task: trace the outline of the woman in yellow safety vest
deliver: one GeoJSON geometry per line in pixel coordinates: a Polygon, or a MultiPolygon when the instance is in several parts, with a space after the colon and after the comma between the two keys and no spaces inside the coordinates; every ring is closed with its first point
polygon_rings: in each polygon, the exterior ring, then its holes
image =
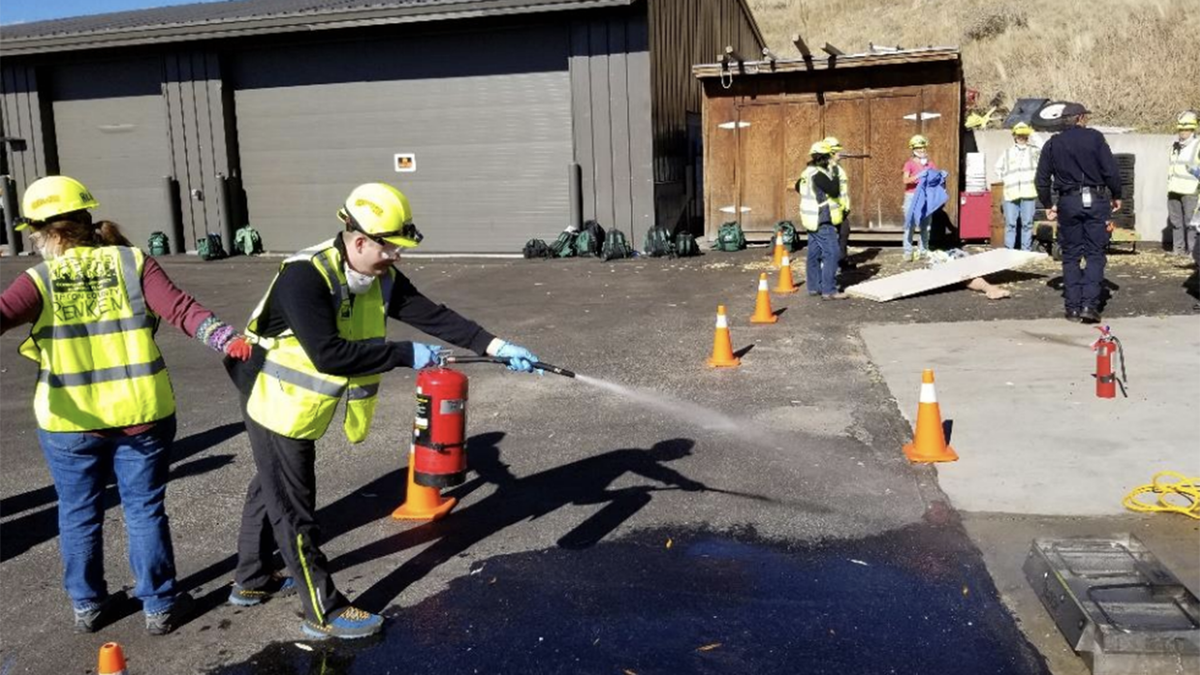
{"type": "Polygon", "coordinates": [[[251,353],[246,339],[177,287],[156,262],[131,245],[113,222],[94,222],[90,211],[99,205],[84,184],[65,176],[48,176],[29,185],[21,201],[25,220],[17,229],[30,231],[30,241],[45,260],[18,277],[0,296],[0,333],[27,323],[33,326],[19,352],[40,365],[33,398],[39,441],[56,488],[65,589],[73,604],[75,631],[92,633],[121,594],[108,594],[103,565],[103,532],[106,486],[114,473],[123,506],[132,571],[150,635],[163,635],[174,629],[191,609],[191,596],[177,589],[173,550],[164,502],[171,450],[176,431],[175,400],[163,357],[153,336],[162,318],[219,352],[243,360],[251,353]]]}

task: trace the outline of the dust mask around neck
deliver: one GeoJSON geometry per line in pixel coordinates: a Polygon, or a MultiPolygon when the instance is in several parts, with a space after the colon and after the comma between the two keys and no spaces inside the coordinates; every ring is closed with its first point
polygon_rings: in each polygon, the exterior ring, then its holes
{"type": "Polygon", "coordinates": [[[360,273],[351,268],[348,264],[344,264],[344,270],[350,293],[356,295],[362,294],[368,291],[376,278],[372,276],[360,273]]]}

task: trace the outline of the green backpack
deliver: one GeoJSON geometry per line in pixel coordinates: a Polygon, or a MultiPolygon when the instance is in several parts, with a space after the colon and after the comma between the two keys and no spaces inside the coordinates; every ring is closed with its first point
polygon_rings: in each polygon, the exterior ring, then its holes
{"type": "Polygon", "coordinates": [[[169,239],[166,234],[160,231],[151,232],[148,242],[148,251],[150,256],[161,256],[169,254],[169,239]]]}
{"type": "Polygon", "coordinates": [[[574,257],[576,253],[575,246],[576,235],[569,231],[563,231],[558,237],[550,246],[551,257],[565,258],[574,257]]]}
{"type": "Polygon", "coordinates": [[[676,235],[674,245],[675,255],[680,258],[685,257],[691,257],[701,255],[701,252],[694,236],[688,232],[681,232],[676,235]]]}
{"type": "Polygon", "coordinates": [[[259,254],[263,252],[261,237],[257,231],[248,225],[246,225],[235,232],[234,245],[234,251],[243,255],[249,256],[259,254]]]}
{"type": "MultiPolygon", "coordinates": [[[[786,251],[793,252],[797,250],[799,242],[794,224],[790,221],[784,220],[778,222],[775,227],[776,233],[781,233],[784,247],[786,251]]],[[[772,247],[774,246],[774,242],[772,242],[772,247]]]]}
{"type": "Polygon", "coordinates": [[[670,233],[663,227],[656,225],[647,230],[644,240],[642,251],[644,256],[655,257],[671,256],[673,253],[673,247],[671,242],[670,233]]]}
{"type": "Polygon", "coordinates": [[[197,252],[199,257],[203,260],[207,261],[225,258],[227,255],[223,247],[222,240],[219,234],[211,233],[207,233],[207,235],[197,241],[197,252]]]}
{"type": "Polygon", "coordinates": [[[580,257],[591,257],[600,255],[602,245],[605,238],[605,230],[596,220],[589,220],[584,223],[583,229],[576,236],[574,244],[577,252],[580,257]]]}
{"type": "Polygon", "coordinates": [[[605,261],[630,257],[632,257],[632,250],[628,245],[624,234],[619,230],[614,228],[606,233],[605,240],[601,251],[600,258],[605,261]]]}
{"type": "Polygon", "coordinates": [[[746,248],[746,241],[743,230],[737,222],[728,222],[720,226],[718,230],[717,238],[712,247],[717,250],[728,252],[740,251],[746,248]]]}

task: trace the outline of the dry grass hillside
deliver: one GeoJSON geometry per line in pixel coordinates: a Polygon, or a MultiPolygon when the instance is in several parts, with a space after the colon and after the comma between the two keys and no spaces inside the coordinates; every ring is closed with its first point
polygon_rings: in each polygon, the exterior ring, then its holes
{"type": "Polygon", "coordinates": [[[868,44],[909,47],[958,46],[962,52],[966,85],[979,91],[979,104],[984,109],[994,100],[1005,112],[1017,98],[1053,98],[1083,102],[1093,110],[1093,124],[1133,127],[1141,131],[1172,132],[1175,115],[1185,109],[1200,109],[1200,0],[747,0],[769,45],[779,55],[796,56],[790,35],[799,32],[813,49],[828,42],[849,53],[865,51],[868,44]]]}

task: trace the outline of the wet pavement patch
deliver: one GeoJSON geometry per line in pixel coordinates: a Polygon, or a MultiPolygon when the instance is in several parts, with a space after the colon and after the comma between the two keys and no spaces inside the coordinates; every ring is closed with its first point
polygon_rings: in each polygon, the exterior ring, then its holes
{"type": "Polygon", "coordinates": [[[957,522],[925,522],[863,540],[797,545],[763,541],[752,531],[726,532],[651,530],[576,551],[562,548],[500,556],[476,563],[467,576],[453,580],[445,591],[392,615],[383,635],[360,644],[295,642],[275,643],[248,660],[213,672],[223,675],[333,675],[403,673],[635,673],[750,673],[923,674],[956,673],[1019,675],[1050,672],[1001,603],[980,558],[957,522]]]}

